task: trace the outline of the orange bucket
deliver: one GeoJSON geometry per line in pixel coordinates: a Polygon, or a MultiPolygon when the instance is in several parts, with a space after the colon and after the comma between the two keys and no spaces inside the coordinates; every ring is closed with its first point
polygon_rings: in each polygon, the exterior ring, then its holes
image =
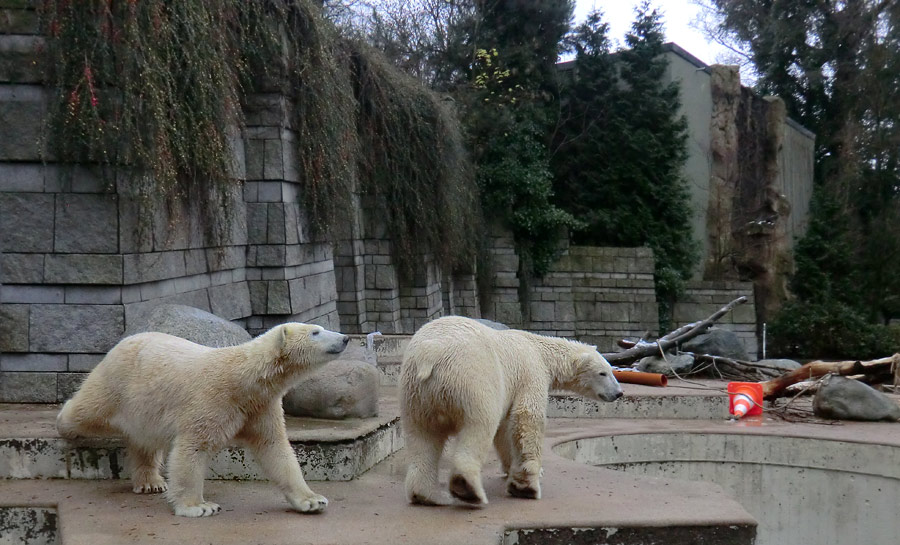
{"type": "Polygon", "coordinates": [[[739,382],[730,382],[727,386],[727,391],[729,395],[729,413],[739,418],[748,415],[760,415],[763,411],[763,389],[761,383],[739,382]]]}

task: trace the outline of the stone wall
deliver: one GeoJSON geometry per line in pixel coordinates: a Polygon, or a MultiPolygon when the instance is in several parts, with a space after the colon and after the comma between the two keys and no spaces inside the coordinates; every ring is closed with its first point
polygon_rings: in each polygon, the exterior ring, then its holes
{"type": "Polygon", "coordinates": [[[574,338],[597,345],[601,351],[613,351],[617,341],[626,337],[637,337],[658,329],[658,312],[653,279],[654,264],[652,252],[649,248],[605,248],[572,246],[567,248],[545,277],[532,280],[527,303],[522,305],[517,273],[518,263],[511,236],[496,234],[493,238],[493,285],[486,308],[485,317],[513,327],[522,328],[538,333],[574,338]],[[523,307],[528,310],[523,316],[523,307]]]}

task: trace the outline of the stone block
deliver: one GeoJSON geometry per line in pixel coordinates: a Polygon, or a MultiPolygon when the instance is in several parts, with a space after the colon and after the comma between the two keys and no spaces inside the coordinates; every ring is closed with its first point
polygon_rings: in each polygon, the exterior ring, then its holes
{"type": "Polygon", "coordinates": [[[30,254],[4,253],[0,262],[0,283],[7,284],[38,284],[43,282],[44,266],[44,254],[30,254]]]}
{"type": "Polygon", "coordinates": [[[118,305],[51,305],[37,304],[32,306],[29,323],[30,350],[42,352],[87,352],[91,353],[106,352],[120,339],[124,331],[124,315],[122,307],[118,305]]]}
{"type": "Polygon", "coordinates": [[[180,251],[170,251],[168,252],[156,252],[137,254],[131,254],[123,256],[124,280],[125,285],[186,276],[184,252],[180,251]]]}
{"type": "Polygon", "coordinates": [[[374,287],[377,289],[397,289],[397,276],[393,266],[387,265],[375,265],[375,280],[374,287]]]}
{"type": "Polygon", "coordinates": [[[28,352],[28,327],[29,305],[3,304],[0,307],[0,352],[28,352]]]}
{"type": "Polygon", "coordinates": [[[286,233],[284,204],[280,203],[267,204],[268,211],[267,218],[267,243],[272,244],[284,244],[286,241],[286,233]]]}
{"type": "Polygon", "coordinates": [[[196,275],[204,273],[208,271],[207,258],[207,253],[205,249],[191,249],[184,252],[185,270],[185,275],[196,275]]]}
{"type": "Polygon", "coordinates": [[[287,281],[268,281],[266,314],[291,314],[291,302],[290,293],[287,281]]]}
{"type": "Polygon", "coordinates": [[[261,314],[265,314],[267,311],[268,282],[262,281],[247,281],[250,296],[251,310],[252,314],[256,315],[261,314]]]}
{"type": "Polygon", "coordinates": [[[0,403],[55,403],[57,399],[57,373],[53,372],[0,372],[0,403]]]}
{"type": "Polygon", "coordinates": [[[264,244],[268,241],[267,234],[267,218],[268,204],[264,203],[247,203],[248,229],[248,242],[251,244],[264,244]]]}
{"type": "Polygon", "coordinates": [[[226,246],[206,249],[208,267],[211,272],[218,271],[231,270],[245,267],[247,262],[246,255],[246,248],[243,246],[226,246]]]}
{"type": "Polygon", "coordinates": [[[56,220],[54,238],[54,248],[56,252],[75,253],[116,253],[119,247],[118,240],[118,204],[116,195],[102,194],[58,194],[56,201],[56,220]]]}
{"type": "Polygon", "coordinates": [[[65,302],[68,304],[100,304],[109,305],[122,303],[122,288],[119,286],[65,286],[65,302]]]}
{"type": "Polygon", "coordinates": [[[0,11],[0,34],[38,34],[40,30],[39,16],[36,10],[26,9],[12,9],[2,8],[0,11]]]}
{"type": "Polygon", "coordinates": [[[267,180],[283,180],[285,177],[284,160],[284,153],[283,149],[284,143],[281,139],[270,139],[265,141],[265,151],[263,169],[263,178],[267,180]]]}
{"type": "Polygon", "coordinates": [[[24,285],[2,285],[0,288],[0,302],[5,303],[64,303],[64,290],[62,286],[24,285]]]}
{"type": "Polygon", "coordinates": [[[286,256],[287,248],[283,245],[261,245],[256,248],[256,252],[255,263],[250,263],[248,258],[248,265],[253,265],[263,267],[272,267],[283,266],[287,264],[286,256]]]}
{"type": "Polygon", "coordinates": [[[121,284],[123,277],[123,259],[121,255],[71,254],[51,254],[46,257],[44,269],[44,278],[47,283],[62,284],[121,284]]]}
{"type": "Polygon", "coordinates": [[[40,85],[0,85],[0,125],[4,130],[4,136],[0,140],[0,161],[40,161],[53,158],[44,148],[43,139],[44,119],[46,108],[46,90],[40,85]]]}
{"type": "Polygon", "coordinates": [[[252,314],[249,289],[246,282],[238,282],[219,286],[215,286],[208,288],[208,292],[211,312],[220,317],[230,320],[247,317],[252,314]]]}
{"type": "MultiPolygon", "coordinates": [[[[0,193],[0,252],[53,252],[54,199],[53,195],[33,193],[0,193]]],[[[0,126],[4,126],[1,118],[0,126]]],[[[4,144],[0,143],[0,149],[4,144]]]]}
{"type": "Polygon", "coordinates": [[[67,373],[59,373],[57,377],[57,401],[61,403],[71,398],[77,391],[89,374],[80,372],[72,373],[65,372],[67,373]]]}
{"type": "Polygon", "coordinates": [[[0,371],[12,371],[31,372],[35,371],[48,372],[59,372],[67,370],[67,356],[59,354],[28,353],[30,354],[3,354],[0,358],[0,371]]]}
{"type": "Polygon", "coordinates": [[[262,180],[264,176],[265,141],[260,139],[248,138],[245,145],[245,154],[246,176],[247,180],[262,180]]]}
{"type": "Polygon", "coordinates": [[[289,119],[288,101],[284,95],[271,93],[260,94],[251,94],[246,97],[244,107],[245,117],[245,121],[248,126],[269,126],[280,127],[285,125],[289,119]]]}
{"type": "Polygon", "coordinates": [[[40,49],[44,43],[43,37],[31,35],[0,34],[0,82],[23,83],[40,83],[43,79],[42,69],[44,65],[40,60],[40,49]]]}
{"type": "Polygon", "coordinates": [[[258,183],[258,196],[259,202],[282,202],[282,182],[278,181],[267,181],[258,183]]]}
{"type": "MultiPolygon", "coordinates": [[[[0,192],[37,192],[39,193],[44,191],[44,172],[46,167],[40,164],[30,163],[0,163],[0,192]]],[[[2,14],[0,14],[0,20],[2,20],[2,14]]]]}
{"type": "Polygon", "coordinates": [[[102,354],[70,354],[68,357],[68,371],[73,372],[90,372],[103,359],[104,355],[102,354]]]}
{"type": "Polygon", "coordinates": [[[552,322],[555,318],[555,304],[551,302],[532,302],[530,305],[531,320],[538,322],[552,322]]]}
{"type": "Polygon", "coordinates": [[[377,403],[380,380],[380,374],[374,365],[361,361],[340,360],[329,363],[288,393],[284,399],[285,413],[294,416],[308,416],[332,419],[355,418],[369,418],[377,415],[377,403]]]}

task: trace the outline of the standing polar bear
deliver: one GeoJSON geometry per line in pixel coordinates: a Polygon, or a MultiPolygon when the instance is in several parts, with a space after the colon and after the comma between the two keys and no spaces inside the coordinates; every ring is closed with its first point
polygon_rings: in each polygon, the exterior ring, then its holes
{"type": "Polygon", "coordinates": [[[449,503],[449,499],[438,487],[438,466],[447,438],[457,436],[456,448],[452,457],[453,471],[449,484],[450,494],[464,502],[479,505],[488,503],[481,480],[481,468],[493,442],[507,477],[507,491],[513,496],[537,499],[541,497],[540,478],[545,417],[549,389],[566,389],[591,398],[613,401],[622,396],[621,388],[613,375],[611,366],[593,346],[565,339],[542,336],[518,330],[494,330],[472,319],[452,316],[435,320],[422,327],[412,338],[404,354],[401,370],[401,420],[410,462],[406,478],[407,497],[413,503],[436,505],[449,503]]]}
{"type": "Polygon", "coordinates": [[[326,498],[313,492],[308,486],[287,436],[281,397],[308,374],[343,352],[350,338],[315,325],[287,322],[244,344],[223,348],[209,348],[163,333],[143,333],[127,337],[117,344],[90,374],[74,397],[65,403],[57,418],[57,429],[62,437],[125,435],[135,493],[166,492],[176,515],[191,517],[209,516],[219,512],[219,505],[203,500],[203,483],[209,457],[233,441],[243,444],[254,454],[267,476],[281,488],[292,507],[301,512],[320,512],[329,504],[326,498]],[[170,453],[167,461],[168,485],[159,472],[167,449],[170,453]]]}

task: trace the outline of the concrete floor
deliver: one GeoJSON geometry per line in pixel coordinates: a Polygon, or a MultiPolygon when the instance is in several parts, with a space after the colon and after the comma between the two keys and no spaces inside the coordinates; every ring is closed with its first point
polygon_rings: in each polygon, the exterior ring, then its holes
{"type": "MultiPolygon", "coordinates": [[[[484,472],[490,504],[481,510],[464,507],[422,507],[407,505],[403,489],[403,451],[398,452],[351,482],[313,482],[310,487],[329,498],[331,504],[322,515],[302,515],[289,510],[286,501],[274,487],[264,482],[206,481],[206,498],[223,506],[221,515],[204,519],[175,518],[161,496],[134,495],[127,480],[0,480],[0,507],[55,506],[59,516],[59,532],[65,545],[139,543],[262,543],[432,544],[621,543],[702,543],[710,545],[752,543],[756,522],[744,508],[714,484],[637,476],[574,462],[555,454],[552,447],[579,438],[640,433],[705,432],[811,437],[855,442],[900,445],[900,428],[895,424],[842,423],[837,425],[793,424],[766,418],[743,422],[676,420],[553,418],[547,422],[542,500],[519,500],[506,495],[497,459],[490,459],[484,472]]],[[[0,437],[54,437],[55,406],[0,406],[0,437]]],[[[293,440],[347,437],[374,423],[360,421],[339,423],[290,419],[293,440]]],[[[678,394],[717,397],[716,391],[673,387],[663,390],[625,385],[626,396],[678,394]]],[[[396,409],[391,390],[385,390],[382,418],[389,418],[396,409]]]]}

